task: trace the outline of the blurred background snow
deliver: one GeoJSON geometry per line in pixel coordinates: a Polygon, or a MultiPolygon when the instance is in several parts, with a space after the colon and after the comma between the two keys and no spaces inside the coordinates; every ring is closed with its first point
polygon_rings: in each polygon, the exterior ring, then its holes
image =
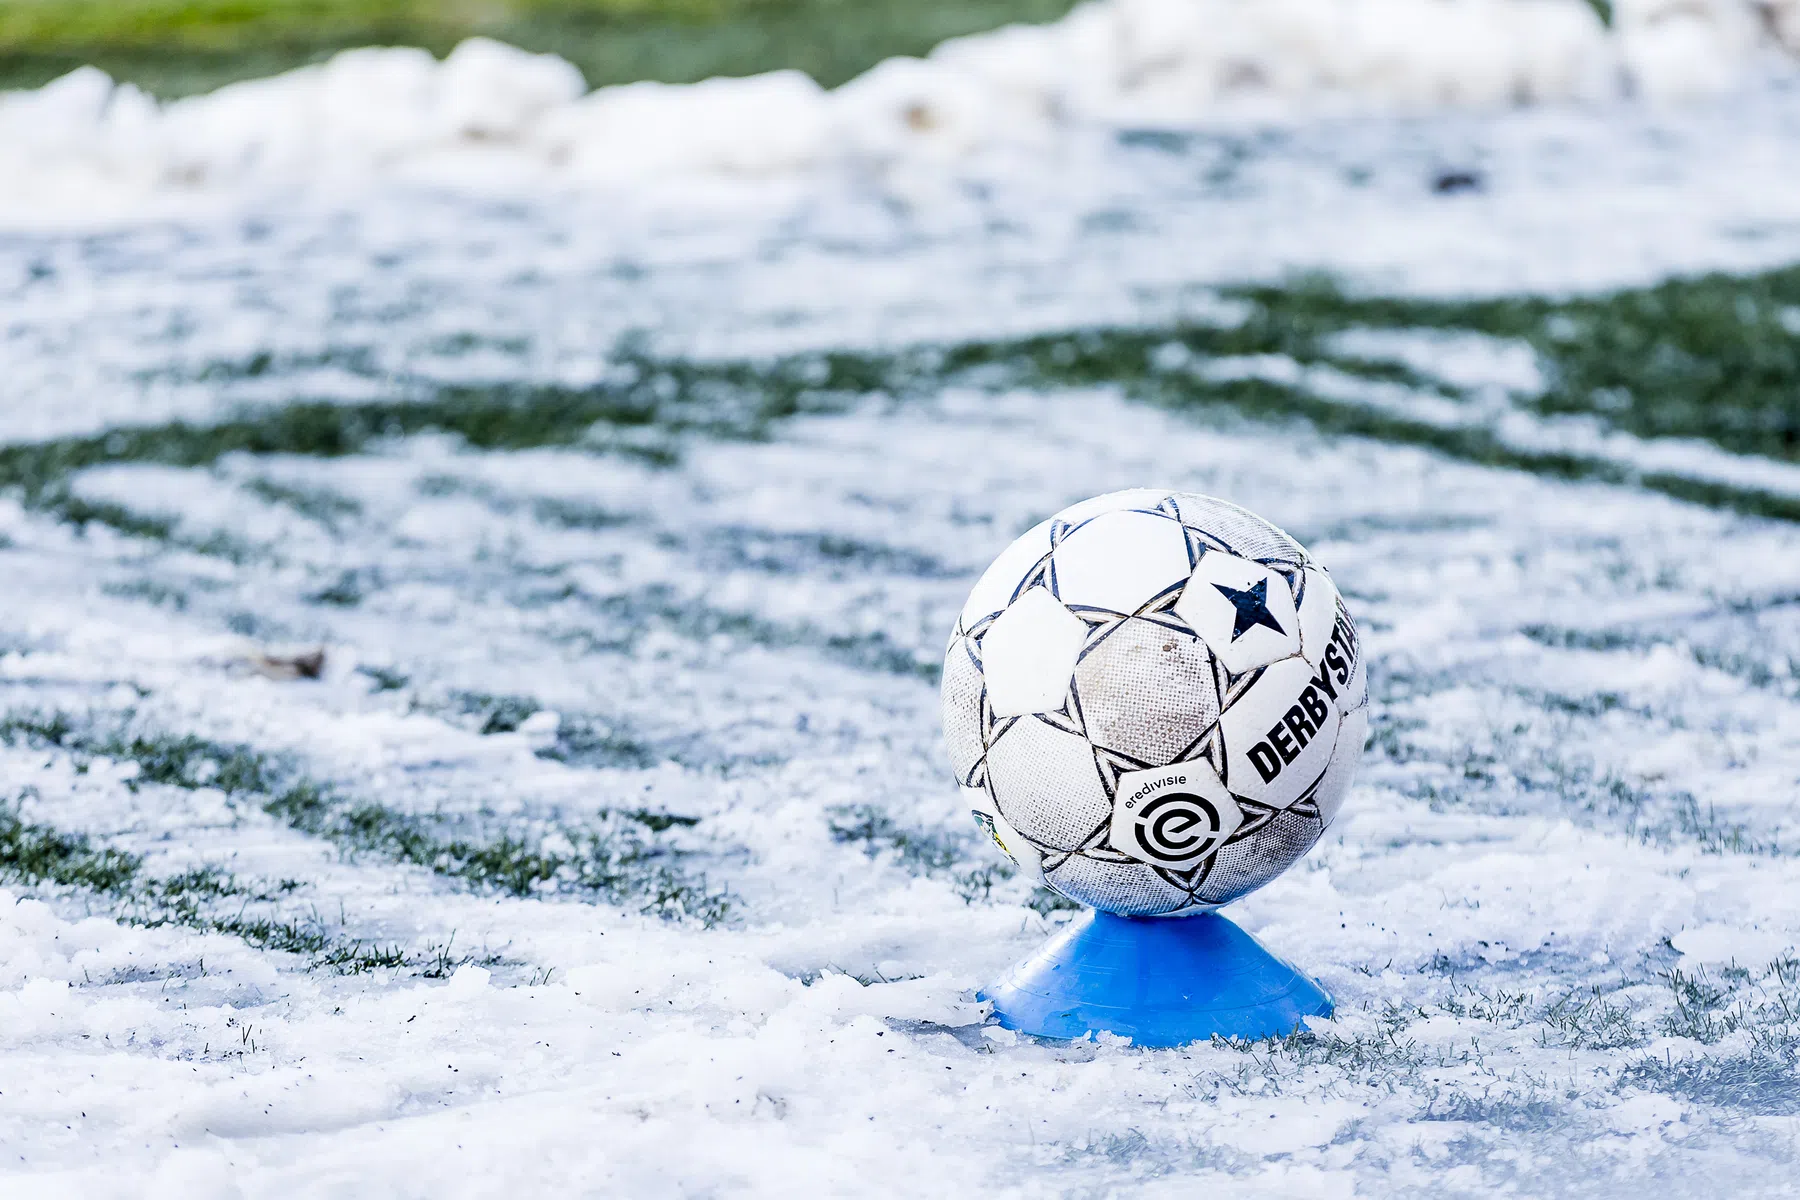
{"type": "MultiPolygon", "coordinates": [[[[0,101],[0,169],[9,179],[0,216],[14,221],[141,213],[147,202],[232,189],[291,189],[318,181],[419,172],[453,173],[459,180],[633,191],[675,179],[785,176],[850,165],[882,171],[927,163],[947,171],[971,156],[1019,150],[1041,154],[1077,129],[1178,128],[1352,114],[1410,114],[1604,102],[1622,97],[1657,106],[1726,96],[1769,74],[1792,74],[1800,44],[1800,3],[1783,0],[1090,0],[1048,24],[1016,24],[942,41],[919,57],[890,56],[827,89],[795,67],[676,85],[642,80],[594,87],[567,57],[521,50],[481,35],[459,42],[440,59],[422,48],[350,49],[291,71],[166,100],[90,65],[0,101]]],[[[80,15],[109,6],[14,0],[0,9],[0,49],[15,76],[87,44],[151,56],[161,35],[170,54],[192,56],[208,35],[255,44],[257,21],[224,9],[208,25],[206,5],[162,31],[153,5],[112,26],[80,15]]],[[[395,9],[389,31],[444,36],[446,21],[426,22],[395,9]]],[[[723,57],[721,65],[782,64],[782,45],[723,57]]],[[[861,9],[845,4],[819,13],[823,22],[856,25],[861,9]]],[[[661,30],[667,42],[687,37],[679,24],[661,30]]]]}

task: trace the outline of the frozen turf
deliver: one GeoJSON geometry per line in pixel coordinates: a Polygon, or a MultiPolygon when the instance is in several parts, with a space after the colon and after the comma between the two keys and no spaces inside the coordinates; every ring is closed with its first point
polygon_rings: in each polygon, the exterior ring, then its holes
{"type": "MultiPolygon", "coordinates": [[[[379,196],[354,218],[311,210],[98,235],[12,235],[2,244],[11,395],[0,458],[0,889],[0,1167],[7,1196],[654,1194],[1489,1194],[1773,1194],[1793,1177],[1800,1120],[1800,542],[1782,346],[1796,284],[1783,272],[1577,301],[1374,301],[1315,286],[1222,292],[1252,248],[1172,266],[1117,224],[1018,232],[1013,260],[957,261],[979,239],[970,200],[878,218],[848,202],[732,234],[591,223],[577,210],[379,196]],[[1226,496],[1281,524],[1329,565],[1360,626],[1373,699],[1366,767],[1341,818],[1303,863],[1229,912],[1332,989],[1339,1017],[1285,1043],[1146,1052],[1115,1044],[1038,1045],[986,1025],[973,991],[1044,939],[1067,910],[1009,870],[968,818],[940,742],[937,678],[957,612],[988,559],[1044,516],[1085,495],[1142,484],[1226,496]],[[1557,340],[1567,322],[1651,332],[1689,357],[1557,340]],[[1742,387],[1697,368],[1745,345],[1762,372],[1742,387]],[[1761,397],[1758,407],[1705,409],[1713,390],[1761,397]]],[[[1762,241],[1728,238],[1735,191],[1694,239],[1568,259],[1523,225],[1464,249],[1475,284],[1624,285],[1675,267],[1769,265],[1792,236],[1767,210],[1762,241]]],[[[1411,139],[1466,132],[1396,126],[1378,178],[1444,232],[1481,223],[1464,199],[1528,217],[1555,189],[1507,191],[1504,152],[1490,197],[1429,198],[1411,139]]],[[[1242,166],[1248,192],[1176,196],[1175,246],[1252,215],[1288,149],[1242,166]]],[[[1202,143],[1116,152],[1132,206],[1215,152],[1202,143]]],[[[1399,236],[1381,246],[1396,279],[1428,291],[1451,269],[1399,236]]],[[[1331,242],[1321,199],[1269,259],[1283,265],[1331,242]]],[[[1780,145],[1781,95],[1743,121],[1780,145]]]]}
{"type": "Polygon", "coordinates": [[[1366,440],[1189,420],[1097,390],[998,394],[965,391],[783,422],[765,443],[695,441],[673,468],[566,451],[472,452],[422,437],[343,459],[233,457],[203,470],[118,465],[75,476],[73,494],[166,522],[171,537],[131,536],[10,509],[4,693],[13,833],[2,851],[15,903],[4,911],[6,1046],[16,1082],[0,1093],[0,1128],[34,1188],[52,1171],[241,1172],[254,1190],[354,1178],[470,1195],[534,1162],[546,1186],[727,1188],[843,1185],[909,1146],[933,1149],[905,1172],[923,1194],[977,1179],[1031,1191],[1218,1172],[1428,1188],[1525,1176],[1566,1191],[1599,1172],[1784,1172],[1794,1081],[1800,882],[1795,870],[1800,532],[1618,487],[1561,483],[1366,440]],[[1363,621],[1377,700],[1368,769],[1343,820],[1300,868],[1235,910],[1248,926],[1319,973],[1340,999],[1339,1019],[1288,1045],[1159,1052],[1029,1045],[984,1032],[969,993],[1049,929],[969,825],[941,759],[932,672],[969,576],[1041,511],[1147,478],[1236,498],[1292,529],[1330,563],[1363,621]],[[324,645],[322,679],[278,679],[271,655],[324,645]],[[107,876],[102,850],[133,856],[129,879],[107,876]],[[88,842],[58,857],[39,847],[48,832],[88,842]],[[210,871],[217,895],[167,882],[210,871]],[[289,933],[244,932],[245,913],[289,933]]]}

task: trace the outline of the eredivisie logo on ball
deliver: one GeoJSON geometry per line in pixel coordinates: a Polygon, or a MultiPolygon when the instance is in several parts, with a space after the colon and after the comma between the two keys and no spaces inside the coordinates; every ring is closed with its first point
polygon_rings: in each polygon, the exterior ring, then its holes
{"type": "Polygon", "coordinates": [[[1200,796],[1184,792],[1173,792],[1146,801],[1137,811],[1132,830],[1133,845],[1148,861],[1173,862],[1185,861],[1196,854],[1204,854],[1209,846],[1217,841],[1224,818],[1217,807],[1200,796]]]}
{"type": "Polygon", "coordinates": [[[1241,823],[1241,812],[1208,763],[1196,761],[1122,775],[1117,784],[1110,842],[1117,849],[1151,865],[1183,870],[1196,866],[1221,845],[1241,823]]]}

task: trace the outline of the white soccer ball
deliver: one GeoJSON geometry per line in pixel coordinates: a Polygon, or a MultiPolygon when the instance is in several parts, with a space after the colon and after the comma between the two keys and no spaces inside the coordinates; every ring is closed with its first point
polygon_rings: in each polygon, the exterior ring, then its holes
{"type": "Polygon", "coordinates": [[[942,678],[943,718],[952,767],[977,820],[1028,874],[1071,899],[1122,915],[1174,915],[1208,911],[1235,900],[1277,876],[1312,848],[1342,806],[1362,751],[1367,725],[1367,691],[1356,627],[1326,571],[1283,531],[1238,506],[1202,495],[1140,489],[1103,495],[1071,506],[1030,530],[1005,549],[974,586],[951,639],[942,678]]]}

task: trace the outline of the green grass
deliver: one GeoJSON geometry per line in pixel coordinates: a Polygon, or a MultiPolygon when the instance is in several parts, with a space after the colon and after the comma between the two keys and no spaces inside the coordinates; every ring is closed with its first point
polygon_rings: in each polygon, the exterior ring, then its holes
{"type": "MultiPolygon", "coordinates": [[[[1346,359],[1333,353],[1332,336],[1351,329],[1455,330],[1523,341],[1537,353],[1550,383],[1543,394],[1520,401],[1546,415],[1580,414],[1638,436],[1701,439],[1735,452],[1800,463],[1800,266],[1743,277],[1708,275],[1590,297],[1441,301],[1357,296],[1319,279],[1231,291],[1246,313],[1240,324],[1091,329],[883,353],[826,353],[750,362],[658,361],[624,349],[617,381],[576,389],[530,384],[430,388],[409,399],[350,405],[304,400],[203,425],[177,422],[0,449],[0,486],[76,524],[106,523],[136,536],[174,541],[169,521],[83,500],[69,490],[75,472],[105,463],[139,461],[191,467],[210,465],[229,453],[341,456],[364,452],[381,440],[433,430],[455,435],[475,450],[570,446],[673,464],[683,437],[763,439],[794,414],[839,410],[863,394],[926,395],[950,383],[993,388],[1116,385],[1138,399],[1196,413],[1231,412],[1255,419],[1308,422],[1320,431],[1422,446],[1462,459],[1558,477],[1632,483],[1696,503],[1793,520],[1800,519],[1800,499],[1664,473],[1644,473],[1581,454],[1515,448],[1481,425],[1447,427],[1261,380],[1211,381],[1166,365],[1173,359],[1268,354],[1457,394],[1399,364],[1346,359]]],[[[344,520],[354,513],[348,503],[264,486],[259,495],[344,520]]],[[[254,353],[242,363],[211,363],[202,372],[282,372],[290,365],[254,353]]],[[[612,513],[553,510],[539,515],[549,522],[593,527],[610,523],[612,513]]],[[[364,581],[352,579],[319,593],[321,604],[356,604],[364,581]]],[[[779,550],[853,561],[867,548],[822,545],[779,550]]],[[[241,558],[242,548],[223,542],[187,547],[241,558]]],[[[883,658],[883,647],[843,647],[852,658],[883,658]]]]}
{"type": "Polygon", "coordinates": [[[1800,462],[1800,266],[1744,276],[1713,274],[1564,301],[1530,297],[1454,302],[1353,298],[1327,282],[1244,292],[1258,306],[1247,333],[1305,354],[1318,351],[1322,336],[1346,327],[1459,329],[1527,341],[1551,369],[1552,385],[1534,406],[1544,413],[1600,414],[1611,424],[1644,437],[1703,437],[1729,450],[1800,462]]]}
{"type": "Polygon", "coordinates": [[[253,947],[298,955],[308,960],[309,969],[325,969],[344,974],[409,967],[422,968],[427,975],[440,970],[442,954],[434,947],[422,956],[408,954],[402,947],[343,936],[316,919],[289,919],[274,911],[251,911],[278,904],[301,885],[289,880],[270,885],[249,883],[211,864],[166,878],[146,873],[142,857],[98,844],[86,836],[23,820],[14,807],[0,804],[0,883],[31,888],[52,886],[110,898],[120,922],[153,928],[172,925],[239,938],[253,947]]]}
{"type": "MultiPolygon", "coordinates": [[[[300,832],[332,842],[349,855],[369,855],[425,869],[476,890],[519,896],[566,893],[671,918],[693,918],[710,925],[725,919],[731,899],[683,869],[680,853],[659,838],[671,828],[692,826],[693,820],[634,810],[602,815],[588,827],[560,827],[532,836],[479,828],[454,818],[409,813],[343,796],[326,785],[300,777],[289,763],[246,746],[215,743],[189,735],[91,730],[65,714],[25,712],[0,717],[0,740],[52,746],[79,756],[97,756],[138,763],[139,773],[130,786],[153,784],[186,788],[209,787],[260,801],[265,812],[300,832]]],[[[70,872],[85,868],[86,841],[69,849],[70,872]]],[[[58,847],[48,844],[33,853],[55,857],[58,847]]],[[[111,869],[97,858],[93,870],[111,869]]]]}
{"type": "Polygon", "coordinates": [[[25,822],[11,808],[0,808],[0,882],[32,884],[48,883],[118,894],[137,880],[142,861],[136,856],[94,845],[87,838],[59,831],[49,827],[25,822]]]}
{"type": "Polygon", "coordinates": [[[606,633],[602,639],[586,628],[567,635],[588,652],[626,649],[639,642],[646,631],[653,628],[670,629],[691,640],[703,642],[719,636],[767,647],[810,646],[825,656],[863,670],[914,677],[936,685],[942,666],[937,660],[922,661],[916,652],[884,633],[860,634],[833,633],[802,623],[787,625],[686,600],[667,585],[650,585],[630,592],[596,599],[582,598],[606,633]]]}
{"type": "Polygon", "coordinates": [[[1359,328],[1453,330],[1524,340],[1536,350],[1551,380],[1545,394],[1523,401],[1541,414],[1596,416],[1607,425],[1640,436],[1698,438],[1730,451],[1800,462],[1800,325],[1800,267],[1745,277],[1712,275],[1578,299],[1519,298],[1458,302],[1357,297],[1324,280],[1238,290],[1231,294],[1250,303],[1246,321],[1230,328],[1199,326],[1138,330],[1097,330],[954,348],[943,369],[1036,385],[1120,385],[1139,398],[1177,408],[1229,407],[1261,418],[1301,418],[1323,431],[1424,446],[1458,458],[1565,478],[1628,482],[1697,503],[1794,520],[1800,518],[1800,500],[1666,473],[1641,473],[1581,454],[1520,449],[1480,426],[1447,428],[1380,409],[1340,403],[1259,379],[1214,383],[1158,367],[1176,346],[1191,356],[1278,354],[1367,376],[1430,384],[1393,365],[1333,358],[1329,335],[1359,328]]]}
{"type": "Polygon", "coordinates": [[[362,507],[359,502],[325,489],[300,487],[271,480],[258,478],[247,481],[243,487],[252,494],[271,504],[284,506],[336,532],[346,523],[361,515],[362,507]]]}
{"type": "Polygon", "coordinates": [[[173,533],[169,523],[71,497],[63,486],[75,471],[107,463],[150,462],[186,467],[207,466],[232,453],[341,457],[365,451],[379,441],[432,430],[457,435],[473,448],[503,450],[582,444],[643,457],[656,464],[674,461],[667,449],[634,447],[630,439],[611,436],[619,431],[689,431],[717,437],[764,437],[775,421],[821,405],[833,390],[866,391],[881,385],[886,361],[835,355],[824,383],[810,376],[810,360],[767,364],[710,364],[639,362],[636,381],[577,389],[523,384],[442,388],[420,398],[351,405],[304,400],[204,425],[181,422],[119,429],[106,434],[0,447],[0,487],[19,487],[32,502],[77,523],[100,522],[143,536],[167,538],[173,533]]]}
{"type": "Polygon", "coordinates": [[[704,881],[690,878],[675,865],[675,852],[639,832],[633,815],[590,829],[559,830],[569,850],[547,850],[548,840],[503,834],[496,837],[458,837],[440,819],[399,812],[380,804],[350,802],[319,785],[304,780],[268,800],[264,810],[298,830],[333,842],[353,853],[372,853],[392,861],[423,867],[477,889],[524,897],[544,892],[571,891],[664,917],[692,917],[711,925],[725,918],[731,902],[721,893],[705,890],[704,881]]]}
{"type": "Polygon", "coordinates": [[[1053,20],[1072,6],[1067,0],[629,0],[0,0],[0,86],[34,86],[87,62],[164,96],[187,94],[319,60],[342,48],[374,44],[421,46],[441,55],[469,35],[487,35],[531,50],[554,52],[575,63],[593,86],[651,79],[675,82],[793,67],[832,87],[893,54],[921,54],[941,40],[1014,22],[1053,20]]]}

